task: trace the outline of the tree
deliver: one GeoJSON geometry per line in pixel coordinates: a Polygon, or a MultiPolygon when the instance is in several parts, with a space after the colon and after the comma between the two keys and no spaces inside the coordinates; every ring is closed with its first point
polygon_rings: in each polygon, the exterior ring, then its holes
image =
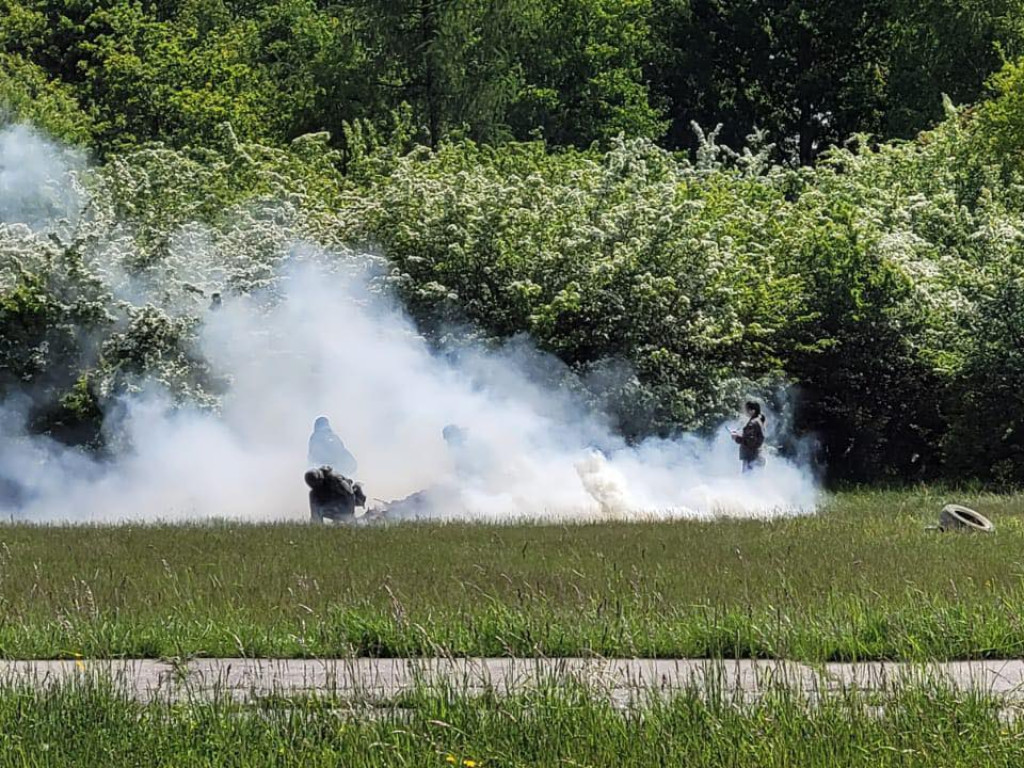
{"type": "Polygon", "coordinates": [[[80,106],[71,87],[58,80],[53,80],[38,66],[16,54],[0,54],[0,124],[10,119],[28,122],[65,141],[78,144],[89,144],[93,136],[93,123],[90,117],[80,106]]]}
{"type": "Polygon", "coordinates": [[[691,124],[724,125],[723,141],[737,148],[757,127],[766,130],[770,138],[802,164],[810,164],[822,150],[855,132],[876,130],[881,124],[879,110],[884,101],[885,56],[889,45],[889,4],[881,0],[842,1],[838,0],[693,0],[687,5],[672,3],[661,9],[655,30],[660,36],[660,58],[653,67],[658,93],[669,103],[672,120],[671,141],[675,146],[692,146],[691,124]]]}
{"type": "Polygon", "coordinates": [[[651,0],[559,0],[533,6],[534,17],[526,30],[528,37],[518,43],[525,83],[510,108],[509,121],[515,135],[522,140],[538,134],[552,144],[585,147],[596,140],[605,144],[622,132],[628,137],[661,138],[667,126],[660,109],[653,103],[643,67],[651,52],[651,0]]]}
{"type": "Polygon", "coordinates": [[[360,0],[352,4],[358,19],[360,40],[370,56],[363,76],[384,106],[384,115],[406,102],[413,107],[414,119],[423,126],[423,140],[433,147],[448,133],[464,128],[470,137],[486,140],[502,137],[505,108],[518,89],[519,68],[513,54],[523,20],[529,16],[524,11],[525,1],[492,3],[481,0],[360,0]]]}
{"type": "Polygon", "coordinates": [[[943,118],[942,96],[946,95],[956,104],[972,104],[983,94],[985,82],[1005,59],[1013,59],[1024,54],[1024,2],[1017,0],[906,0],[895,4],[896,13],[892,55],[889,70],[883,134],[888,137],[909,138],[943,118]]]}
{"type": "Polygon", "coordinates": [[[104,147],[129,147],[144,141],[161,140],[176,146],[209,143],[217,136],[220,123],[229,122],[239,136],[245,138],[278,137],[279,95],[273,83],[263,77],[254,62],[261,39],[252,21],[227,21],[220,13],[209,19],[198,14],[184,15],[176,21],[160,21],[137,5],[122,4],[108,10],[99,10],[89,17],[88,26],[95,33],[79,47],[84,55],[80,68],[87,77],[82,87],[98,114],[98,135],[104,147]]]}

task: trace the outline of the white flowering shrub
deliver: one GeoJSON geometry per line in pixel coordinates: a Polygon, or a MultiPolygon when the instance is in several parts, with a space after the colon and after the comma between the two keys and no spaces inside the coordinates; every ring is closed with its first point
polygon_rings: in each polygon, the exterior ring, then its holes
{"type": "Polygon", "coordinates": [[[295,244],[305,239],[320,239],[330,214],[328,191],[338,194],[338,179],[323,137],[307,137],[291,151],[239,145],[228,128],[221,148],[177,153],[157,146],[114,158],[98,171],[68,172],[64,182],[77,190],[75,210],[65,218],[51,217],[43,226],[0,225],[0,396],[28,394],[35,406],[31,417],[36,427],[73,441],[98,443],[101,411],[118,395],[157,385],[178,401],[215,408],[224,385],[213,376],[197,347],[196,331],[215,291],[230,296],[272,289],[282,263],[296,255],[295,244]]]}
{"type": "Polygon", "coordinates": [[[1012,166],[993,156],[984,118],[951,112],[944,125],[914,142],[835,151],[815,169],[771,166],[759,142],[739,154],[716,145],[716,132],[702,133],[695,163],[641,141],[618,141],[608,152],[551,152],[538,143],[485,147],[465,142],[398,155],[389,147],[348,157],[345,177],[322,135],[303,137],[284,150],[240,143],[227,128],[217,146],[179,151],[154,146],[110,159],[104,167],[74,178],[83,202],[76,214],[47,228],[0,226],[0,384],[5,395],[30,390],[39,404],[38,427],[80,441],[110,398],[155,381],[180,401],[215,408],[223,388],[196,348],[196,331],[214,293],[272,295],[283,265],[317,252],[295,246],[305,240],[351,260],[362,258],[401,296],[425,333],[442,345],[462,338],[507,339],[522,334],[564,360],[628,436],[707,427],[747,394],[789,383],[801,432],[816,434],[833,476],[852,479],[929,476],[944,470],[1013,481],[1024,480],[1021,286],[1024,197],[1012,166]]]}
{"type": "MultiPolygon", "coordinates": [[[[914,143],[836,151],[815,170],[771,167],[762,148],[735,154],[715,145],[716,132],[701,133],[695,164],[641,141],[621,142],[606,154],[548,153],[536,145],[495,149],[464,144],[408,155],[364,189],[352,190],[338,217],[344,240],[378,245],[391,261],[394,280],[410,306],[427,326],[467,320],[501,338],[524,332],[584,374],[615,387],[602,393],[627,432],[644,433],[705,426],[758,384],[782,379],[794,384],[799,430],[820,436],[823,456],[835,476],[862,479],[934,475],[964,443],[951,444],[957,424],[981,423],[964,404],[971,366],[989,370],[984,350],[990,333],[1011,334],[976,322],[1007,263],[1020,262],[1021,195],[980,149],[976,122],[951,110],[947,123],[914,143]]],[[[998,472],[1005,479],[1023,478],[1019,456],[998,472]]],[[[958,472],[986,475],[987,466],[958,464],[958,472]]]]}

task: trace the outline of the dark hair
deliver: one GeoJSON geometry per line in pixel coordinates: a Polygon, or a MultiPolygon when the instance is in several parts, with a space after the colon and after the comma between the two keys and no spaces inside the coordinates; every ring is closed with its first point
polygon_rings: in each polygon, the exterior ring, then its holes
{"type": "Polygon", "coordinates": [[[761,416],[761,408],[758,402],[752,401],[748,401],[745,405],[746,411],[752,411],[755,419],[756,418],[761,416]]]}
{"type": "Polygon", "coordinates": [[[323,483],[324,475],[322,469],[311,469],[304,473],[304,479],[307,485],[312,489],[317,489],[323,483]]]}

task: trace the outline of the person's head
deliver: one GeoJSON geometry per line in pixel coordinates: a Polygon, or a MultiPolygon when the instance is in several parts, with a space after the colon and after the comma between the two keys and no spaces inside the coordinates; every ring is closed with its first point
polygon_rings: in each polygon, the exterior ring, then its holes
{"type": "Polygon", "coordinates": [[[443,438],[449,445],[456,446],[462,445],[465,441],[465,431],[460,427],[454,424],[447,424],[442,431],[443,438]]]}
{"type": "Polygon", "coordinates": [[[304,477],[305,483],[312,489],[317,489],[324,483],[324,473],[321,467],[316,469],[311,469],[305,472],[304,477]]]}
{"type": "Polygon", "coordinates": [[[761,409],[760,404],[754,401],[748,401],[745,405],[745,410],[749,418],[759,418],[761,415],[761,409]]]}
{"type": "Polygon", "coordinates": [[[320,416],[315,420],[314,425],[314,430],[321,430],[330,429],[330,424],[328,418],[325,416],[320,416]]]}

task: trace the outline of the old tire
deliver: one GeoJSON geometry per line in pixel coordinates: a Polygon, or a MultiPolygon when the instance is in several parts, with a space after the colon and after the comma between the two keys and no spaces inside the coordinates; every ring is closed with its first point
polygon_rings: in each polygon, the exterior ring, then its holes
{"type": "Polygon", "coordinates": [[[948,531],[972,531],[990,533],[994,531],[994,526],[988,519],[974,510],[961,505],[949,504],[942,509],[940,516],[939,524],[942,529],[948,531]]]}

